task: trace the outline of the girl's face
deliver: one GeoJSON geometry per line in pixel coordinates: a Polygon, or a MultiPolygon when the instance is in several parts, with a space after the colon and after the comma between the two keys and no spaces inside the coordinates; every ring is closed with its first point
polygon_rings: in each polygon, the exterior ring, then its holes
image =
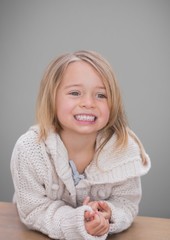
{"type": "Polygon", "coordinates": [[[102,81],[99,75],[93,67],[89,64],[85,62],[81,61],[70,63],[64,75],[60,85],[57,91],[56,104],[56,111],[57,117],[64,131],[68,131],[73,133],[82,134],[95,134],[104,127],[105,127],[108,122],[110,113],[107,98],[106,90],[102,81]]]}

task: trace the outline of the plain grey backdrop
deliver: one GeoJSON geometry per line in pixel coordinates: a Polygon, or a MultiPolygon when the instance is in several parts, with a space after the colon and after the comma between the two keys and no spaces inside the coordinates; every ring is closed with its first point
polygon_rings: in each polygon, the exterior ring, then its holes
{"type": "Polygon", "coordinates": [[[46,67],[52,59],[62,53],[83,49],[98,51],[111,63],[119,81],[123,96],[124,103],[130,126],[142,141],[152,161],[152,168],[148,175],[142,177],[143,195],[140,207],[140,215],[170,218],[170,125],[169,99],[170,83],[170,1],[166,0],[77,0],[68,1],[63,0],[0,0],[0,7],[0,201],[11,201],[14,192],[10,169],[10,159],[14,145],[19,136],[35,123],[35,103],[40,81],[46,67]]]}

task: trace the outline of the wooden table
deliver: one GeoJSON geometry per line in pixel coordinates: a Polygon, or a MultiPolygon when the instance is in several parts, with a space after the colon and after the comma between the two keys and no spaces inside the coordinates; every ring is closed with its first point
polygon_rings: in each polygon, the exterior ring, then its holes
{"type": "MultiPolygon", "coordinates": [[[[108,237],[108,240],[164,240],[170,240],[170,219],[157,218],[145,217],[137,217],[131,227],[127,230],[121,233],[112,235],[113,236],[108,237]]],[[[9,203],[0,202],[0,240],[49,240],[50,238],[40,233],[33,231],[29,230],[20,222],[15,204],[9,203]]]]}

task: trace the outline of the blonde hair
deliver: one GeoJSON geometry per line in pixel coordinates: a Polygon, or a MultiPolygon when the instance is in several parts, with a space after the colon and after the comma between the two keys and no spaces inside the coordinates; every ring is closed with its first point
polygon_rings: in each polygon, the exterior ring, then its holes
{"type": "MultiPolygon", "coordinates": [[[[41,81],[39,93],[37,101],[36,114],[37,121],[39,125],[40,129],[40,139],[46,139],[49,132],[52,129],[57,132],[60,132],[61,127],[56,115],[56,98],[57,90],[59,86],[63,76],[69,64],[76,61],[84,61],[90,64],[97,71],[101,78],[106,89],[108,99],[108,103],[110,111],[110,115],[109,120],[106,126],[102,129],[104,140],[99,149],[100,151],[104,145],[105,145],[114,133],[116,134],[117,138],[117,146],[122,148],[126,147],[128,140],[128,134],[130,134],[136,141],[141,149],[142,151],[143,147],[141,143],[128,127],[127,120],[124,110],[121,97],[120,90],[118,83],[110,65],[102,56],[95,52],[91,51],[76,51],[78,52],[64,54],[59,57],[51,62],[46,71],[41,81]]],[[[144,154],[141,150],[142,155],[142,159],[144,159],[144,154]]]]}

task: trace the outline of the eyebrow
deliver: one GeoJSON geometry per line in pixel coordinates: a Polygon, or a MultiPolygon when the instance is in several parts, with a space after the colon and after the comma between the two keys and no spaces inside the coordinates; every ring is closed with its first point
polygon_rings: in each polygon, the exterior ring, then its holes
{"type": "Polygon", "coordinates": [[[65,89],[73,87],[81,87],[83,85],[79,84],[75,84],[71,85],[68,85],[64,87],[65,89]]]}
{"type": "MultiPolygon", "coordinates": [[[[81,84],[74,84],[72,85],[68,85],[63,88],[66,89],[73,87],[83,87],[83,85],[81,84]]],[[[103,90],[107,89],[103,86],[98,86],[95,88],[100,89],[105,89],[103,90]]]]}

